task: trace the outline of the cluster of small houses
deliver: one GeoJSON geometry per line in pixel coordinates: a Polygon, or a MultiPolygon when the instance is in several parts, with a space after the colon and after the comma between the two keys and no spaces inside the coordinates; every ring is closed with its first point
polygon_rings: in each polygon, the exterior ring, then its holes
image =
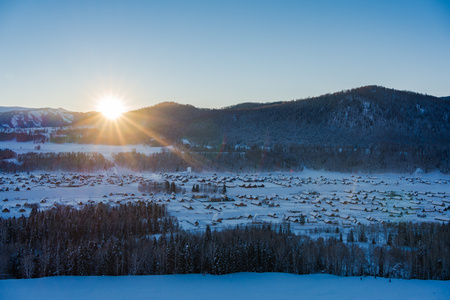
{"type": "MultiPolygon", "coordinates": [[[[268,196],[236,195],[236,199],[233,204],[235,207],[242,208],[253,205],[256,206],[267,206],[267,216],[275,219],[279,218],[288,221],[296,223],[315,223],[322,222],[326,224],[349,226],[357,224],[361,224],[361,218],[365,218],[367,221],[383,223],[391,218],[398,217],[405,215],[416,215],[419,217],[426,217],[427,212],[434,215],[434,220],[439,221],[449,222],[450,219],[446,217],[446,212],[450,206],[450,195],[433,193],[424,193],[425,198],[415,198],[421,200],[404,199],[400,196],[395,196],[391,197],[386,193],[373,191],[369,192],[359,191],[355,192],[347,191],[348,195],[341,195],[338,197],[335,192],[331,195],[322,196],[318,193],[305,192],[297,195],[293,195],[291,199],[285,196],[268,196]],[[291,209],[284,212],[274,212],[272,208],[280,207],[280,203],[286,207],[291,207],[295,204],[295,209],[291,209]],[[369,197],[370,193],[376,193],[379,195],[369,197]],[[284,205],[282,204],[291,201],[291,205],[284,205]],[[377,217],[373,215],[378,212],[377,217]],[[399,204],[400,200],[404,203],[399,204]]],[[[240,218],[245,219],[253,217],[250,213],[243,213],[240,218]]],[[[220,212],[222,211],[208,205],[205,209],[214,209],[220,212]]],[[[261,214],[258,219],[253,219],[254,223],[261,222],[261,214]]],[[[216,217],[212,223],[218,222],[216,217]]],[[[236,219],[236,217],[232,217],[228,219],[236,219]]],[[[188,209],[193,209],[191,205],[188,209]]],[[[251,211],[252,209],[245,210],[251,211]]]]}
{"type": "MultiPolygon", "coordinates": [[[[412,191],[407,193],[389,192],[377,190],[351,190],[322,193],[318,191],[322,185],[353,185],[364,184],[374,186],[392,184],[397,186],[398,182],[388,183],[375,177],[353,175],[349,178],[329,179],[323,176],[302,178],[281,174],[259,176],[255,174],[230,175],[180,173],[178,174],[161,174],[162,179],[184,186],[200,183],[227,187],[228,195],[195,194],[191,193],[180,194],[124,193],[111,193],[99,199],[91,199],[84,201],[61,199],[55,204],[72,205],[81,205],[101,202],[115,204],[138,201],[167,203],[170,210],[180,215],[189,225],[198,226],[209,223],[214,225],[231,220],[242,220],[246,222],[260,223],[269,220],[276,222],[284,221],[302,224],[314,224],[319,223],[346,226],[364,223],[387,222],[403,219],[422,218],[427,221],[437,221],[450,222],[447,211],[450,207],[450,192],[424,192],[412,191]],[[286,188],[286,193],[282,195],[257,195],[257,193],[273,186],[286,188]],[[256,193],[244,194],[248,189],[256,193]]],[[[0,177],[0,191],[40,189],[107,185],[122,186],[134,186],[148,181],[143,174],[116,175],[67,173],[69,174],[7,174],[0,177]]],[[[14,205],[21,213],[32,206],[26,199],[19,199],[25,201],[15,201],[14,205]]],[[[399,177],[402,182],[428,184],[428,181],[415,178],[399,177]]],[[[7,213],[11,211],[10,199],[3,198],[2,213],[7,213]]],[[[448,184],[448,180],[438,180],[436,184],[448,184]]],[[[39,204],[44,204],[50,199],[42,198],[39,204]]],[[[46,207],[53,205],[47,203],[46,207]]]]}
{"type": "MultiPolygon", "coordinates": [[[[213,225],[227,220],[246,219],[251,219],[253,223],[263,222],[265,216],[270,218],[283,220],[296,223],[320,223],[347,226],[351,226],[356,224],[377,222],[381,223],[394,221],[398,218],[414,215],[418,218],[427,218],[427,221],[437,221],[450,222],[447,212],[450,207],[450,193],[434,192],[412,192],[401,195],[394,192],[387,192],[376,190],[348,191],[321,195],[319,192],[307,192],[286,196],[261,196],[245,194],[235,194],[232,206],[238,209],[242,209],[242,214],[226,213],[231,211],[230,206],[226,209],[208,204],[202,208],[191,204],[186,204],[182,206],[189,210],[197,210],[196,214],[199,215],[203,209],[216,211],[211,221],[213,225]],[[265,207],[265,214],[256,213],[252,206],[265,207]],[[275,208],[280,208],[280,204],[286,210],[275,208]]],[[[219,183],[228,182],[233,183],[227,188],[265,188],[264,183],[270,183],[286,187],[296,187],[309,184],[314,185],[331,184],[354,185],[361,182],[370,184],[374,186],[389,184],[375,177],[369,177],[365,179],[360,176],[356,176],[352,179],[328,179],[322,176],[316,179],[283,176],[277,175],[277,178],[269,177],[239,177],[200,179],[196,180],[203,182],[219,183]],[[234,184],[235,180],[244,182],[238,185],[234,184]]],[[[199,220],[186,220],[190,224],[199,226],[199,220]]],[[[193,203],[195,198],[189,200],[185,197],[180,201],[193,203]]],[[[437,184],[447,184],[441,181],[437,184]]],[[[421,183],[428,184],[428,180],[421,183]]],[[[398,181],[393,184],[398,186],[398,181]]]]}
{"type": "MultiPolygon", "coordinates": [[[[93,187],[108,184],[118,186],[128,186],[143,180],[142,176],[137,176],[132,174],[124,175],[85,174],[75,173],[65,173],[57,174],[45,173],[39,174],[25,173],[19,174],[3,174],[0,178],[0,194],[3,192],[16,191],[14,192],[27,191],[61,188],[75,188],[85,186],[89,186],[93,187]]],[[[32,204],[27,202],[27,199],[23,199],[19,197],[12,199],[5,197],[1,200],[3,202],[1,210],[4,213],[10,213],[12,208],[8,203],[12,200],[22,200],[23,201],[16,201],[12,206],[17,208],[19,213],[26,213],[28,207],[30,212],[32,204]]],[[[72,205],[75,201],[62,200],[60,204],[67,204],[72,205]]],[[[49,199],[44,197],[39,202],[39,204],[45,204],[49,199]]],[[[82,205],[85,203],[77,201],[75,204],[82,205]]],[[[118,196],[124,197],[124,193],[118,193],[118,196]]],[[[86,203],[96,203],[92,199],[86,203]]],[[[133,198],[128,198],[132,200],[140,200],[133,198]]]]}
{"type": "Polygon", "coordinates": [[[45,186],[50,188],[65,187],[71,187],[92,186],[104,184],[105,181],[111,184],[123,184],[124,180],[128,184],[137,182],[138,178],[136,178],[132,175],[124,175],[124,178],[114,175],[106,176],[102,174],[98,175],[70,173],[54,174],[45,173],[36,175],[37,174],[16,174],[9,176],[4,175],[0,177],[0,192],[8,191],[12,190],[19,191],[22,189],[29,190],[45,186]]]}

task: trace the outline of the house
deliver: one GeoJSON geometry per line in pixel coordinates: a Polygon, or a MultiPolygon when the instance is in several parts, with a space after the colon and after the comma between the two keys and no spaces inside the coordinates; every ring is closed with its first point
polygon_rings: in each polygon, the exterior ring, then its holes
{"type": "Polygon", "coordinates": [[[247,219],[251,219],[254,217],[252,215],[248,213],[244,213],[241,217],[242,218],[247,219]]]}
{"type": "Polygon", "coordinates": [[[193,210],[194,209],[191,205],[187,204],[184,204],[183,207],[189,210],[193,210]]]}
{"type": "Polygon", "coordinates": [[[223,220],[223,218],[219,217],[219,214],[218,213],[214,214],[214,215],[212,219],[212,222],[215,223],[221,223],[223,220]]]}
{"type": "Polygon", "coordinates": [[[267,214],[269,215],[268,216],[273,218],[277,218],[279,217],[275,214],[277,213],[272,212],[267,214]]]}
{"type": "Polygon", "coordinates": [[[257,200],[255,200],[251,201],[252,206],[253,205],[260,206],[262,205],[261,201],[257,200]]]}
{"type": "Polygon", "coordinates": [[[290,216],[285,220],[292,222],[299,223],[300,221],[300,217],[298,216],[290,216]]]}
{"type": "Polygon", "coordinates": [[[320,216],[320,214],[316,212],[311,212],[309,213],[312,217],[317,218],[321,217],[320,216]]]}

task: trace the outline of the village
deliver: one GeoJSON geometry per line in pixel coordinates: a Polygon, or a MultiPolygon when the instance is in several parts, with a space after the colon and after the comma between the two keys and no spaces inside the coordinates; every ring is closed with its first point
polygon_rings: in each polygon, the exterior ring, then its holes
{"type": "Polygon", "coordinates": [[[350,227],[361,224],[393,223],[402,222],[450,222],[450,191],[450,177],[440,174],[409,176],[392,174],[379,176],[308,171],[296,173],[270,173],[238,174],[216,173],[138,173],[134,174],[114,171],[93,174],[75,173],[35,173],[1,174],[0,179],[1,218],[28,216],[32,209],[50,209],[56,205],[69,205],[76,207],[103,202],[113,205],[139,201],[160,203],[167,205],[169,213],[177,218],[182,229],[187,230],[202,230],[208,225],[219,229],[238,225],[259,224],[274,224],[289,223],[294,232],[298,232],[326,226],[350,227]],[[153,182],[168,182],[177,186],[178,192],[162,192],[156,193],[140,191],[139,185],[153,182]],[[207,192],[195,191],[194,186],[210,187],[207,192]]]}

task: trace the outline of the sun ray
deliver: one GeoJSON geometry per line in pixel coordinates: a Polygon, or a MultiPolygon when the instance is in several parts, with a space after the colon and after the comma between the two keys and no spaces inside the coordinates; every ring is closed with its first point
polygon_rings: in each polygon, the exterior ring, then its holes
{"type": "Polygon", "coordinates": [[[135,138],[142,139],[142,136],[152,139],[190,165],[195,168],[207,168],[213,161],[200,155],[193,153],[181,145],[175,147],[169,142],[163,138],[155,131],[140,123],[140,119],[142,116],[137,115],[132,112],[125,113],[118,118],[114,119],[106,118],[103,112],[102,112],[93,116],[86,121],[86,124],[90,124],[99,130],[97,136],[95,143],[101,144],[105,143],[109,144],[111,143],[125,145],[136,142],[135,138]],[[133,136],[136,132],[138,136],[133,136]]]}
{"type": "MultiPolygon", "coordinates": [[[[123,116],[123,121],[131,125],[134,129],[139,131],[143,133],[147,136],[155,140],[164,147],[172,146],[168,142],[160,138],[159,135],[150,129],[144,127],[139,124],[130,117],[128,116],[123,116]]],[[[187,155],[188,152],[185,148],[183,152],[183,148],[178,149],[173,147],[173,148],[168,149],[173,153],[194,167],[198,167],[205,166],[207,162],[203,162],[204,159],[200,159],[194,156],[193,153],[189,153],[189,155],[187,155]]]]}
{"type": "Polygon", "coordinates": [[[114,96],[105,96],[99,100],[97,107],[98,111],[102,113],[104,117],[111,120],[115,120],[120,117],[124,112],[125,114],[126,109],[121,98],[114,96]]]}

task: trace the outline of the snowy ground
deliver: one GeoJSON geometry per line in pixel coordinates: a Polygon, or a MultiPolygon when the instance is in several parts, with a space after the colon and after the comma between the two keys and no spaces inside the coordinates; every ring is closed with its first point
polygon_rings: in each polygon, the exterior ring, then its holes
{"type": "MultiPolygon", "coordinates": [[[[102,202],[114,204],[136,201],[146,201],[166,203],[171,214],[177,217],[182,227],[187,230],[204,229],[207,224],[220,228],[242,224],[270,222],[277,223],[288,221],[297,232],[321,226],[338,226],[347,227],[359,224],[374,224],[388,222],[410,221],[417,222],[450,222],[450,176],[438,173],[401,175],[397,174],[356,174],[308,171],[294,173],[253,173],[249,174],[213,173],[192,173],[182,172],[173,174],[133,173],[128,170],[114,168],[105,172],[98,172],[91,174],[35,172],[31,174],[0,174],[0,213],[0,217],[10,217],[30,214],[30,204],[37,203],[43,209],[52,207],[55,203],[80,207],[85,204],[102,202]],[[184,194],[168,195],[160,194],[154,195],[139,193],[138,184],[147,180],[172,181],[185,190],[184,194]],[[191,193],[193,184],[226,186],[229,202],[210,202],[210,198],[220,198],[222,195],[191,193]],[[306,225],[298,225],[304,219],[306,225]]],[[[141,145],[118,146],[75,144],[56,144],[50,143],[40,144],[40,150],[35,149],[36,143],[0,142],[0,149],[8,148],[18,153],[37,152],[99,152],[108,159],[112,159],[112,154],[132,150],[146,154],[160,152],[164,148],[141,145]]]]}
{"type": "Polygon", "coordinates": [[[29,152],[42,153],[78,152],[86,153],[95,152],[101,153],[106,159],[113,160],[112,155],[114,153],[135,151],[139,153],[149,154],[161,152],[164,147],[152,147],[144,145],[106,145],[84,144],[77,144],[69,143],[65,144],[45,143],[24,142],[6,141],[0,141],[0,149],[9,149],[19,154],[24,154],[29,152]],[[35,149],[39,144],[40,150],[35,149]]]}
{"type": "Polygon", "coordinates": [[[110,300],[121,299],[220,299],[342,299],[409,299],[449,299],[450,291],[450,282],[441,281],[403,280],[394,279],[390,282],[386,278],[361,277],[341,277],[330,275],[298,275],[274,273],[239,273],[219,276],[205,275],[128,276],[124,277],[59,277],[19,280],[0,280],[0,298],[20,300],[25,299],[47,300],[58,299],[106,299],[110,300]]]}
{"type": "MultiPolygon", "coordinates": [[[[166,203],[170,213],[178,218],[182,227],[187,230],[203,230],[208,223],[216,229],[240,224],[291,222],[293,230],[298,233],[318,227],[336,226],[349,227],[359,224],[372,224],[405,221],[450,222],[450,176],[437,173],[408,175],[388,174],[369,175],[307,171],[296,173],[254,173],[250,174],[210,173],[181,173],[171,174],[135,173],[121,169],[112,169],[107,171],[89,174],[62,172],[38,172],[14,174],[0,174],[0,217],[5,218],[30,214],[32,204],[37,204],[42,209],[48,209],[57,204],[81,207],[86,204],[103,202],[113,204],[141,201],[166,203]],[[147,180],[172,181],[183,188],[186,192],[173,195],[143,193],[138,191],[138,184],[147,180]],[[210,198],[221,198],[220,194],[208,194],[203,198],[201,194],[191,192],[193,184],[209,184],[220,186],[226,185],[228,202],[209,202],[210,198]],[[300,225],[301,215],[305,216],[305,225],[300,225]]],[[[0,299],[220,299],[443,299],[450,299],[450,283],[441,281],[401,280],[389,280],[382,278],[347,278],[328,275],[255,274],[241,273],[221,276],[197,275],[102,277],[58,277],[23,280],[0,280],[0,299]]],[[[116,153],[133,150],[149,154],[163,149],[134,145],[125,147],[119,146],[63,144],[41,144],[41,152],[99,152],[109,159],[116,153]]],[[[8,148],[18,153],[37,152],[33,143],[0,142],[0,149],[8,148]]]]}
{"type": "Polygon", "coordinates": [[[424,175],[406,176],[392,174],[376,175],[358,175],[309,171],[297,173],[232,174],[222,173],[176,173],[172,174],[134,173],[124,170],[111,169],[107,172],[100,172],[92,174],[68,173],[49,173],[37,172],[29,174],[0,174],[0,216],[4,218],[29,214],[31,210],[30,205],[35,203],[42,209],[51,208],[55,203],[79,207],[91,203],[101,202],[114,204],[138,201],[166,203],[170,213],[178,218],[182,227],[187,230],[204,229],[208,224],[220,228],[241,224],[290,222],[294,231],[299,232],[317,227],[336,226],[349,227],[358,224],[371,224],[406,221],[419,222],[450,222],[450,176],[437,173],[424,175]],[[170,181],[184,189],[185,193],[171,194],[154,194],[138,192],[138,184],[149,180],[170,181]],[[191,193],[193,184],[216,185],[220,187],[226,185],[228,201],[210,202],[211,198],[222,198],[220,194],[191,193]],[[301,216],[304,216],[305,224],[301,225],[301,216]]]}

